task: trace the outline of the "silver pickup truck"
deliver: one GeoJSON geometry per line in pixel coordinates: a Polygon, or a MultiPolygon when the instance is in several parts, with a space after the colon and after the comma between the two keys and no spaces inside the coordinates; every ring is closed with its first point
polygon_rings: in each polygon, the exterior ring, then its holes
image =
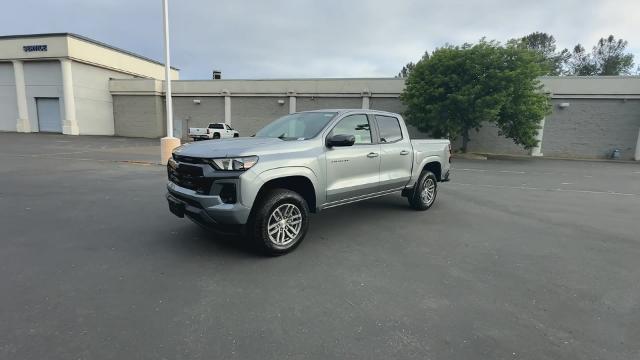
{"type": "Polygon", "coordinates": [[[362,200],[398,192],[407,198],[410,206],[418,210],[427,210],[433,205],[437,194],[437,181],[448,181],[450,166],[450,142],[446,140],[411,140],[401,115],[382,111],[355,109],[341,110],[322,110],[294,113],[276,120],[257,132],[254,137],[205,141],[183,145],[175,150],[167,166],[169,180],[167,198],[171,212],[180,218],[186,216],[195,222],[206,227],[224,231],[240,230],[270,255],[279,255],[291,251],[303,240],[309,225],[309,213],[362,200]]]}

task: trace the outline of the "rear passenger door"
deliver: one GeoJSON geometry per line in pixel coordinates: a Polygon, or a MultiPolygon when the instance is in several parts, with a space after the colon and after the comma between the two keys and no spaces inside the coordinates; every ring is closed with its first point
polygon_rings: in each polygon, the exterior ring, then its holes
{"type": "Polygon", "coordinates": [[[413,160],[413,151],[409,136],[403,132],[398,118],[392,116],[382,115],[375,115],[375,119],[378,127],[380,147],[380,155],[381,159],[380,166],[380,191],[400,189],[404,187],[410,180],[413,160]]]}

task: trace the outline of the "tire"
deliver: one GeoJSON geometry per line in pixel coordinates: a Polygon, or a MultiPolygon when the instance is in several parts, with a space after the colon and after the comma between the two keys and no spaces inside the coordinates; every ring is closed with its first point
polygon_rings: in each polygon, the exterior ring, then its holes
{"type": "Polygon", "coordinates": [[[234,138],[238,138],[239,137],[239,133],[238,135],[237,133],[233,135],[234,138]]]}
{"type": "Polygon", "coordinates": [[[303,240],[308,229],[309,209],[305,200],[296,192],[285,189],[271,189],[261,196],[248,224],[247,234],[257,247],[264,253],[271,256],[277,256],[285,254],[295,249],[303,240]]]}
{"type": "Polygon", "coordinates": [[[212,139],[220,139],[220,134],[218,133],[214,133],[212,139]]]}
{"type": "Polygon", "coordinates": [[[413,208],[421,211],[428,210],[435,202],[437,194],[437,177],[430,171],[423,171],[415,185],[413,190],[408,197],[409,205],[413,208]]]}

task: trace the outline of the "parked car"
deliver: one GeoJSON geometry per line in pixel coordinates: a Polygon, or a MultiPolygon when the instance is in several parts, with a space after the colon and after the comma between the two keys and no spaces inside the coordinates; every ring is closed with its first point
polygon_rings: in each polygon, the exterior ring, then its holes
{"type": "Polygon", "coordinates": [[[255,137],[212,142],[186,144],[176,149],[168,164],[167,198],[171,212],[180,218],[186,216],[196,223],[221,231],[240,230],[270,255],[285,254],[298,246],[305,236],[309,225],[309,214],[333,207],[398,192],[408,199],[409,205],[416,210],[427,210],[435,203],[438,182],[449,180],[450,160],[450,140],[411,140],[401,115],[387,112],[357,109],[353,110],[320,110],[290,114],[271,123],[256,133],[255,137]]]}
{"type": "Polygon", "coordinates": [[[195,141],[202,140],[216,139],[229,138],[234,138],[239,137],[239,132],[235,130],[225,123],[210,123],[207,128],[189,128],[188,136],[195,141]]]}

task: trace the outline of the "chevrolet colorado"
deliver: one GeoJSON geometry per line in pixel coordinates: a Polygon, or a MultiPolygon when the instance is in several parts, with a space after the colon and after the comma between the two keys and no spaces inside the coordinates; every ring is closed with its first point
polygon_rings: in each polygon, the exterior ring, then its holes
{"type": "Polygon", "coordinates": [[[309,213],[400,191],[414,209],[427,210],[433,205],[437,194],[437,182],[448,180],[450,167],[450,142],[446,140],[411,140],[401,115],[382,111],[358,109],[340,110],[319,110],[289,114],[267,125],[252,137],[190,143],[175,149],[167,166],[168,176],[167,195],[170,211],[178,217],[186,216],[198,224],[219,230],[241,230],[270,255],[280,255],[293,250],[304,238],[309,225],[309,213]]]}

